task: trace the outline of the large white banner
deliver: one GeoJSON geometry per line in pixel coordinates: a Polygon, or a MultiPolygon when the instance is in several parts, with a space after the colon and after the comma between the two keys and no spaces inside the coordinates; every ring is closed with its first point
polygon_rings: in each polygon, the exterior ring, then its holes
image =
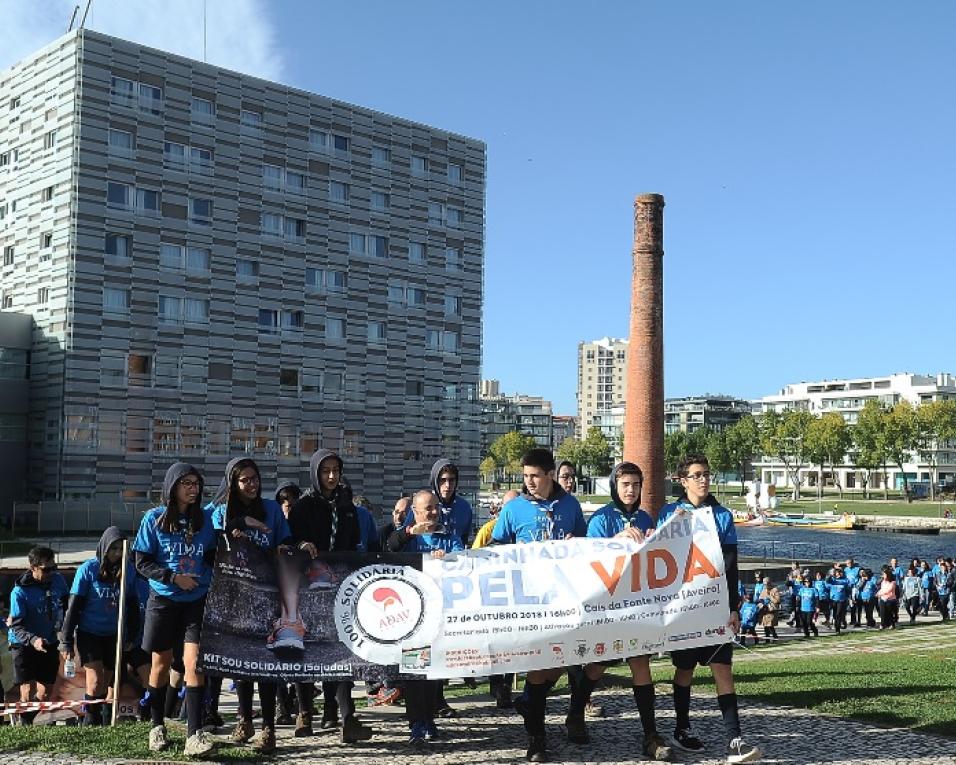
{"type": "Polygon", "coordinates": [[[441,678],[501,673],[585,663],[722,643],[734,638],[727,625],[729,612],[723,559],[711,509],[707,508],[690,513],[678,513],[640,545],[625,539],[574,539],[518,545],[497,546],[426,561],[422,572],[438,586],[421,591],[422,610],[412,620],[420,629],[404,627],[400,639],[391,643],[392,650],[401,652],[401,671],[441,678]],[[421,613],[441,608],[441,620],[423,619],[421,613]]]}

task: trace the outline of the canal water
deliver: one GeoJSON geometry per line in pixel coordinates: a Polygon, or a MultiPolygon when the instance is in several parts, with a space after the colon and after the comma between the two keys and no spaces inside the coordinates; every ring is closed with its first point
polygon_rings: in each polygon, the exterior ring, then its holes
{"type": "Polygon", "coordinates": [[[865,567],[876,568],[896,556],[901,564],[913,558],[925,559],[934,562],[937,556],[956,557],[956,534],[929,535],[867,531],[841,531],[778,527],[738,527],[739,555],[804,561],[811,560],[842,561],[851,556],[865,567]]]}

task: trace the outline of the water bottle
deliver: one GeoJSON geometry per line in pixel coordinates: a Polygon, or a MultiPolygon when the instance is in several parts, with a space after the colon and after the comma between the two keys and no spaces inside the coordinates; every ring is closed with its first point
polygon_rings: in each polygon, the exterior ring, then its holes
{"type": "Polygon", "coordinates": [[[76,674],[76,662],[71,658],[67,658],[64,663],[64,677],[68,679],[74,678],[76,674]]]}

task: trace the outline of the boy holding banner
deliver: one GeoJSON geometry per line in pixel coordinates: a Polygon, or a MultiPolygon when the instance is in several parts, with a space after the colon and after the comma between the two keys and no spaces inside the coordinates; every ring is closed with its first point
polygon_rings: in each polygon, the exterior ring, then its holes
{"type": "MultiPolygon", "coordinates": [[[[639,507],[643,477],[640,467],[630,462],[622,462],[612,470],[610,487],[612,502],[594,512],[588,523],[587,536],[599,538],[622,538],[641,543],[646,533],[654,528],[654,521],[646,511],[639,507]]],[[[655,693],[650,671],[650,655],[627,657],[632,676],[632,687],[642,724],[644,739],[642,748],[644,756],[653,760],[664,761],[670,759],[671,751],[657,731],[654,708],[655,693]]],[[[590,741],[585,721],[585,706],[597,682],[606,670],[610,663],[592,663],[587,665],[572,692],[566,724],[569,740],[573,743],[586,744],[590,741]]]]}
{"type": "MultiPolygon", "coordinates": [[[[492,541],[501,544],[527,543],[566,539],[575,536],[586,536],[587,528],[581,508],[576,498],[566,492],[555,480],[555,461],[552,453],[548,449],[536,448],[526,453],[522,460],[524,485],[527,493],[513,500],[502,508],[492,532],[492,541]]],[[[529,747],[526,754],[527,760],[533,762],[547,762],[547,744],[545,732],[545,721],[547,694],[550,688],[563,672],[563,668],[528,671],[525,689],[525,702],[515,707],[523,716],[525,729],[529,736],[529,747]]]]}
{"type": "MultiPolygon", "coordinates": [[[[760,750],[744,741],[741,734],[738,712],[738,704],[732,672],[732,643],[726,642],[717,645],[671,651],[671,657],[674,667],[673,694],[676,717],[676,727],[673,744],[684,751],[697,753],[704,749],[704,745],[692,732],[690,725],[690,691],[695,668],[698,664],[710,667],[715,681],[718,702],[728,741],[727,763],[757,762],[761,756],[760,750]]],[[[659,512],[657,527],[662,527],[674,513],[693,513],[708,507],[712,510],[723,555],[727,590],[730,600],[730,611],[728,625],[735,634],[739,632],[740,624],[738,584],[737,539],[732,514],[711,495],[709,490],[711,474],[708,459],[702,455],[686,455],[680,461],[677,472],[683,491],[677,502],[666,505],[659,512]]]]}

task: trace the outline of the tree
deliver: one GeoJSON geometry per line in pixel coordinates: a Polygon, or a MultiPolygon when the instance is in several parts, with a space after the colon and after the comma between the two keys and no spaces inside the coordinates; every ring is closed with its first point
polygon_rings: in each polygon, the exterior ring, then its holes
{"type": "Polygon", "coordinates": [[[872,399],[867,401],[858,415],[857,422],[852,428],[852,438],[856,448],[854,463],[864,471],[863,481],[865,498],[869,500],[870,474],[878,469],[883,468],[884,499],[887,495],[886,469],[887,457],[884,423],[886,411],[877,401],[872,399]]]}
{"type": "Polygon", "coordinates": [[[676,474],[678,464],[683,457],[689,454],[706,454],[708,440],[711,432],[709,428],[700,427],[691,432],[679,431],[665,435],[664,442],[665,468],[672,475],[676,474]]]}
{"type": "Polygon", "coordinates": [[[904,466],[911,458],[913,452],[918,448],[918,434],[915,408],[907,401],[901,401],[886,413],[883,424],[887,456],[890,462],[898,467],[903,478],[904,495],[909,496],[908,481],[904,466]]]}
{"type": "Polygon", "coordinates": [[[482,460],[479,466],[479,471],[481,475],[487,483],[494,483],[498,472],[498,465],[494,458],[489,455],[482,460]]]}
{"type": "Polygon", "coordinates": [[[792,497],[795,501],[800,499],[800,485],[799,468],[806,461],[805,452],[806,448],[805,443],[806,433],[813,416],[805,410],[787,410],[783,412],[770,411],[763,414],[760,419],[760,444],[763,452],[776,458],[783,464],[790,478],[793,488],[792,497]]]}
{"type": "Polygon", "coordinates": [[[935,502],[935,493],[938,480],[938,451],[943,442],[956,438],[956,401],[950,400],[929,401],[919,406],[916,410],[917,448],[922,459],[930,465],[932,476],[930,484],[930,500],[935,502]]]}
{"type": "Polygon", "coordinates": [[[516,476],[522,474],[521,459],[529,450],[536,447],[537,443],[533,437],[515,430],[498,437],[489,447],[489,455],[510,480],[514,481],[516,476]]]}
{"type": "Polygon", "coordinates": [[[747,414],[725,429],[727,447],[734,467],[738,468],[741,484],[741,496],[745,493],[746,470],[748,465],[751,464],[760,447],[759,429],[756,421],[753,416],[747,414]]]}
{"type": "Polygon", "coordinates": [[[844,457],[852,442],[849,427],[843,417],[836,412],[828,412],[818,418],[813,418],[809,424],[806,436],[806,451],[808,459],[820,466],[818,486],[818,497],[822,497],[823,477],[826,464],[830,465],[833,478],[842,498],[843,488],[837,477],[836,465],[843,462],[844,457]]]}
{"type": "Polygon", "coordinates": [[[608,475],[611,470],[611,446],[601,429],[597,427],[590,427],[582,444],[579,455],[579,464],[584,468],[590,468],[589,475],[608,475]]]}
{"type": "Polygon", "coordinates": [[[715,486],[719,486],[719,480],[720,474],[729,472],[735,465],[727,440],[726,430],[714,430],[709,432],[704,452],[707,458],[714,480],[715,486]]]}

